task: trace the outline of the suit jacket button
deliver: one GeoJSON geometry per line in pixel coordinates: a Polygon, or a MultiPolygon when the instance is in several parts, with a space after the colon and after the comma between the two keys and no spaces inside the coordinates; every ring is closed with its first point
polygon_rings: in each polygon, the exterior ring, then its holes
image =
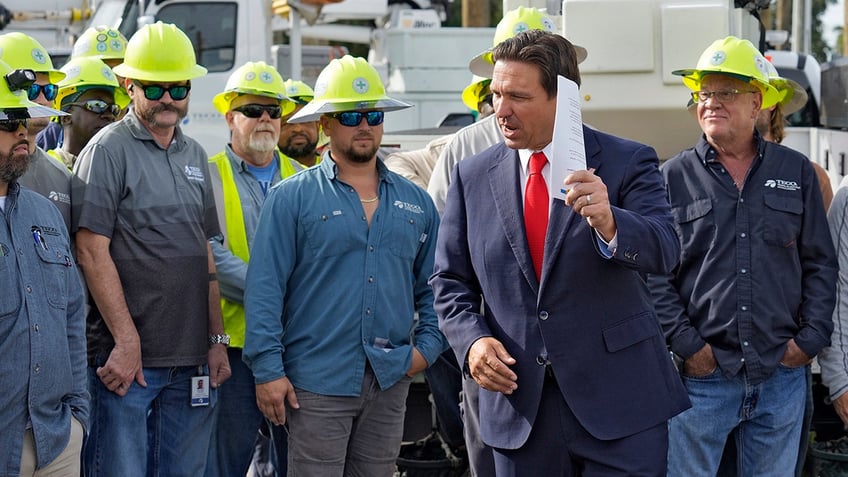
{"type": "Polygon", "coordinates": [[[546,311],[541,311],[539,314],[539,318],[543,321],[547,320],[549,316],[548,312],[546,311]]]}

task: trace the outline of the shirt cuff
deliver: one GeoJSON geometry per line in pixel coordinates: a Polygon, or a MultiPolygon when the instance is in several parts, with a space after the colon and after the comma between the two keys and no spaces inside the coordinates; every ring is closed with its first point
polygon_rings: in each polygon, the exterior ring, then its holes
{"type": "Polygon", "coordinates": [[[605,241],[599,232],[595,229],[593,229],[597,239],[600,251],[605,258],[610,259],[613,257],[617,249],[618,244],[617,239],[617,231],[614,236],[609,242],[605,241]]]}

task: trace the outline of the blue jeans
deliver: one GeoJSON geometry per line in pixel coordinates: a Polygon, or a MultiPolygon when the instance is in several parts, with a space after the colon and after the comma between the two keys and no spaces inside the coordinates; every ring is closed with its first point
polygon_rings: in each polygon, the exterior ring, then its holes
{"type": "Polygon", "coordinates": [[[669,421],[669,477],[715,476],[726,441],[733,429],[737,427],[736,438],[738,475],[777,476],[794,476],[807,391],[805,368],[787,368],[779,366],[765,382],[754,385],[749,383],[744,373],[729,379],[718,370],[707,376],[701,377],[681,376],[693,406],[669,421]]]}
{"type": "MultiPolygon", "coordinates": [[[[190,407],[191,378],[198,375],[198,366],[165,368],[142,368],[148,387],[142,387],[134,381],[125,397],[121,397],[107,389],[96,374],[96,367],[89,367],[89,385],[92,398],[90,431],[83,448],[84,474],[88,477],[142,477],[146,476],[195,477],[203,474],[212,427],[211,415],[217,400],[217,390],[210,389],[210,405],[205,407],[190,407]]],[[[203,371],[208,374],[208,368],[203,365],[203,371]]]]}
{"type": "MultiPolygon", "coordinates": [[[[228,357],[233,375],[218,389],[218,403],[213,411],[214,427],[209,445],[209,457],[206,464],[205,477],[215,477],[244,476],[247,472],[253,456],[257,433],[263,422],[264,418],[256,403],[255,380],[250,368],[242,361],[242,348],[228,348],[228,357]]],[[[285,475],[285,468],[278,470],[278,475],[285,475]]]]}

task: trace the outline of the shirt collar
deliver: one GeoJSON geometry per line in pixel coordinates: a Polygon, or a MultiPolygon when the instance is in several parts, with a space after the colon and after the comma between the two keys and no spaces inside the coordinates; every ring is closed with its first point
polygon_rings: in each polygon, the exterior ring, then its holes
{"type": "MultiPolygon", "coordinates": [[[[529,164],[530,158],[532,154],[540,151],[525,149],[520,149],[516,152],[518,152],[520,162],[525,175],[529,175],[529,164]]],[[[541,150],[545,155],[548,159],[549,165],[553,156],[553,151],[552,142],[551,142],[541,150]]]]}

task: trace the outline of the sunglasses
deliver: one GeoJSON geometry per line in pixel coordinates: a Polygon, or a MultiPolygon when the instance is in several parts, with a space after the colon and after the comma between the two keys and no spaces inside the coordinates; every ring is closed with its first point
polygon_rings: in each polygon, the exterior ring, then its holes
{"type": "Polygon", "coordinates": [[[366,112],[343,112],[331,114],[331,117],[338,120],[340,124],[349,127],[355,127],[359,125],[364,117],[366,119],[368,126],[376,126],[382,124],[384,120],[384,111],[370,111],[366,112]]]}
{"type": "Polygon", "coordinates": [[[276,105],[246,104],[232,109],[238,112],[249,118],[260,118],[264,112],[268,113],[271,119],[279,119],[282,115],[282,106],[276,105]]]}
{"type": "Polygon", "coordinates": [[[99,115],[107,111],[109,112],[114,116],[118,116],[121,111],[121,107],[116,104],[111,104],[99,99],[93,99],[78,103],[70,103],[66,106],[77,106],[86,109],[86,110],[99,115]]]}
{"type": "Polygon", "coordinates": [[[27,129],[28,123],[27,119],[7,119],[5,120],[0,120],[0,130],[7,132],[15,132],[22,126],[27,129]]]}
{"type": "Polygon", "coordinates": [[[55,99],[57,95],[58,91],[58,86],[55,84],[47,84],[41,85],[33,83],[28,87],[27,93],[28,99],[32,101],[38,97],[40,93],[43,93],[45,99],[51,101],[55,99]]]}
{"type": "Polygon", "coordinates": [[[167,91],[173,100],[179,101],[185,99],[191,89],[191,84],[166,86],[157,84],[144,85],[136,81],[132,83],[142,89],[144,96],[147,100],[156,101],[161,99],[167,91]]]}

